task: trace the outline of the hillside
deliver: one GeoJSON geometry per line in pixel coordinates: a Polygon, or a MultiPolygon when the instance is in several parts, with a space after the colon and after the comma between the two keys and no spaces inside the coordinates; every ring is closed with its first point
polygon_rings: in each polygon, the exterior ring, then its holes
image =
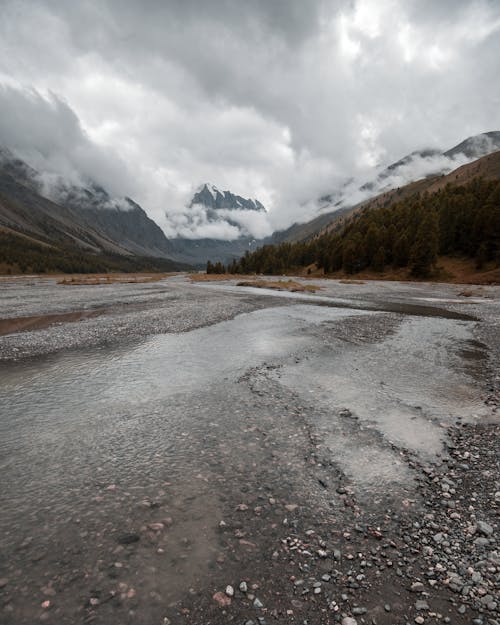
{"type": "Polygon", "coordinates": [[[0,258],[4,271],[65,271],[64,267],[80,267],[82,271],[102,271],[113,269],[137,271],[143,266],[152,271],[156,266],[161,271],[179,269],[182,265],[169,259],[170,244],[160,228],[148,217],[141,207],[128,198],[118,201],[110,197],[105,190],[95,186],[81,187],[61,187],[52,191],[57,200],[45,196],[37,172],[5,150],[0,152],[0,228],[2,232],[2,246],[0,258]],[[156,258],[153,262],[143,258],[156,258]]]}
{"type": "MultiPolygon", "coordinates": [[[[457,170],[448,176],[428,181],[426,189],[416,192],[404,188],[400,194],[395,193],[381,203],[371,202],[361,207],[334,228],[307,242],[291,243],[264,246],[252,254],[248,254],[228,268],[230,273],[252,273],[277,274],[302,271],[306,268],[327,274],[342,271],[347,274],[356,274],[367,270],[380,274],[389,267],[394,270],[404,269],[407,275],[418,278],[438,276],[438,256],[474,259],[476,270],[498,267],[500,259],[500,152],[457,170]]],[[[491,279],[498,280],[497,271],[491,279]]]]}
{"type": "Polygon", "coordinates": [[[408,184],[400,188],[393,189],[361,203],[355,206],[341,214],[337,214],[335,219],[315,233],[321,235],[335,230],[350,216],[358,212],[375,208],[386,207],[403,200],[424,193],[432,194],[449,185],[453,186],[464,185],[480,176],[486,180],[500,180],[500,151],[497,151],[458,168],[446,175],[432,176],[408,184]]]}
{"type": "Polygon", "coordinates": [[[469,137],[460,143],[445,151],[430,149],[417,150],[378,171],[374,171],[371,177],[361,184],[357,184],[353,178],[347,180],[338,188],[319,200],[319,214],[310,221],[294,224],[286,230],[273,234],[273,240],[268,239],[264,243],[272,243],[304,241],[318,234],[329,231],[336,226],[339,220],[343,222],[346,215],[372,202],[377,206],[396,195],[396,201],[403,198],[426,190],[431,183],[457,169],[466,161],[475,161],[500,150],[500,131],[492,131],[469,137]],[[365,200],[353,202],[351,198],[360,195],[365,196],[365,200]]]}

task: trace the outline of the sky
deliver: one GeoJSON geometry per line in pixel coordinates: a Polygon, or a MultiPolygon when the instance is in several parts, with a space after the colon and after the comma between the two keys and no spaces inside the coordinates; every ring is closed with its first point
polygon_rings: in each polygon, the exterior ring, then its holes
{"type": "Polygon", "coordinates": [[[77,182],[90,177],[114,194],[132,196],[169,235],[202,236],[208,224],[190,214],[189,202],[196,188],[205,181],[240,195],[259,199],[268,209],[268,217],[248,221],[247,228],[257,237],[313,216],[317,198],[336,189],[347,177],[362,180],[375,167],[390,163],[415,150],[429,147],[447,149],[473,134],[500,129],[500,0],[145,0],[0,0],[0,144],[15,151],[38,170],[77,182]]]}

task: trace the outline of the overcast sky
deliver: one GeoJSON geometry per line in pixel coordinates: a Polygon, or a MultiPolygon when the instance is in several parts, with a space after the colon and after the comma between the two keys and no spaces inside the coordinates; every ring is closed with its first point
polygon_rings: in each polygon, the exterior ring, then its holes
{"type": "Polygon", "coordinates": [[[115,193],[132,195],[170,235],[185,222],[186,205],[196,186],[205,181],[247,197],[256,197],[270,209],[270,225],[262,221],[255,225],[255,234],[265,234],[266,228],[288,225],[312,208],[300,205],[331,190],[343,177],[361,176],[373,165],[391,162],[416,149],[430,147],[449,148],[470,135],[500,128],[500,0],[141,0],[33,0],[0,0],[0,142],[28,157],[33,165],[75,178],[79,175],[92,177],[115,193]]]}

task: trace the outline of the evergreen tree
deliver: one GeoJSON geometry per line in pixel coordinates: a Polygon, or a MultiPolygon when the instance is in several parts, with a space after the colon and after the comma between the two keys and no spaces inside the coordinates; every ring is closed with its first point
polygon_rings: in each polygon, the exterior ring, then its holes
{"type": "Polygon", "coordinates": [[[433,212],[427,211],[418,228],[415,242],[412,248],[410,259],[410,266],[412,275],[416,277],[428,277],[434,267],[437,260],[438,244],[438,226],[436,218],[433,212]]]}

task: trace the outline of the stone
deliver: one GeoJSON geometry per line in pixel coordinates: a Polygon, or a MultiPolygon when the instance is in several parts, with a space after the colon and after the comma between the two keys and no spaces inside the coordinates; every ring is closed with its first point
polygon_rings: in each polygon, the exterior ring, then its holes
{"type": "Polygon", "coordinates": [[[362,615],[366,614],[367,610],[367,608],[363,607],[355,607],[352,609],[352,613],[357,616],[358,615],[362,615]]]}
{"type": "Polygon", "coordinates": [[[264,607],[262,602],[256,597],[254,600],[253,604],[254,608],[259,609],[263,608],[264,607]]]}
{"type": "Polygon", "coordinates": [[[120,535],[117,539],[118,543],[125,545],[132,544],[137,542],[140,540],[140,536],[136,533],[127,533],[120,535]]]}
{"type": "Polygon", "coordinates": [[[242,581],[239,585],[239,590],[244,593],[246,593],[248,589],[247,583],[244,581],[242,581]]]}
{"type": "Polygon", "coordinates": [[[231,603],[231,598],[229,597],[224,593],[220,591],[216,592],[213,596],[213,600],[221,607],[227,607],[232,604],[231,603]]]}
{"type": "Polygon", "coordinates": [[[357,625],[357,620],[353,618],[349,617],[344,617],[341,623],[341,625],[357,625]]]}
{"type": "Polygon", "coordinates": [[[492,526],[487,523],[483,521],[477,521],[477,528],[479,532],[486,536],[490,536],[492,535],[494,531],[492,526]]]}
{"type": "Polygon", "coordinates": [[[231,585],[227,585],[226,589],[225,590],[225,594],[229,597],[233,597],[234,595],[234,589],[231,585]]]}
{"type": "Polygon", "coordinates": [[[423,583],[421,582],[414,582],[411,586],[410,591],[411,589],[411,592],[419,593],[424,591],[425,588],[423,583]]]}

